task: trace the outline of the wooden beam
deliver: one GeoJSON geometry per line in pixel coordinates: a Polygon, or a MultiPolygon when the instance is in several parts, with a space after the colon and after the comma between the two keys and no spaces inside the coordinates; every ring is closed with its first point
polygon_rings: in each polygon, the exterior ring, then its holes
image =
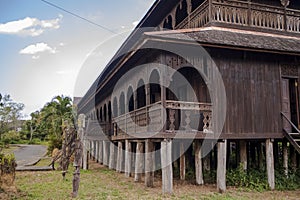
{"type": "Polygon", "coordinates": [[[103,141],[103,164],[104,166],[108,166],[109,164],[109,144],[111,144],[107,141],[103,141]]]}
{"type": "Polygon", "coordinates": [[[140,182],[142,177],[143,167],[143,144],[142,142],[138,142],[136,146],[136,152],[135,169],[135,174],[134,181],[136,182],[140,182]]]}
{"type": "Polygon", "coordinates": [[[226,191],[226,155],[227,147],[226,149],[227,144],[227,140],[224,140],[224,142],[218,142],[218,150],[217,173],[217,188],[220,193],[222,193],[226,191]]]}
{"type": "Polygon", "coordinates": [[[98,162],[99,162],[99,156],[98,158],[99,152],[99,141],[95,141],[95,161],[98,162]]]}
{"type": "Polygon", "coordinates": [[[162,192],[163,194],[167,193],[171,194],[173,191],[173,178],[172,159],[172,141],[170,140],[165,140],[161,142],[161,158],[162,176],[162,192]]]}
{"type": "Polygon", "coordinates": [[[185,180],[186,169],[185,156],[185,152],[184,143],[182,142],[180,142],[180,180],[185,180]]]}
{"type": "Polygon", "coordinates": [[[247,170],[247,142],[243,140],[241,140],[240,143],[240,163],[245,171],[247,170]]]}
{"type": "Polygon", "coordinates": [[[271,142],[271,139],[267,139],[266,142],[266,159],[267,171],[268,183],[271,190],[274,190],[275,188],[275,181],[274,164],[273,146],[273,142],[271,142]]]}
{"type": "Polygon", "coordinates": [[[288,176],[288,152],[287,141],[285,140],[284,139],[282,143],[283,159],[283,167],[285,175],[286,176],[288,176]]]}
{"type": "Polygon", "coordinates": [[[99,149],[97,150],[99,150],[98,154],[99,158],[99,163],[102,164],[103,164],[103,142],[101,139],[99,142],[99,149]]]}
{"type": "Polygon", "coordinates": [[[132,160],[132,153],[131,142],[128,141],[130,140],[125,140],[125,175],[126,177],[130,177],[131,173],[132,165],[131,166],[132,162],[131,162],[132,160]]]}
{"type": "Polygon", "coordinates": [[[116,165],[115,167],[115,144],[113,142],[109,142],[110,146],[109,162],[109,169],[115,169],[116,165]]]}
{"type": "Polygon", "coordinates": [[[195,140],[195,167],[196,183],[198,185],[203,185],[204,183],[203,176],[202,161],[201,144],[199,140],[195,140]]]}
{"type": "Polygon", "coordinates": [[[88,168],[88,154],[89,144],[88,146],[89,142],[85,139],[83,139],[83,154],[82,165],[84,170],[87,170],[88,168]]]}
{"type": "Polygon", "coordinates": [[[153,142],[151,140],[147,139],[145,142],[145,186],[148,187],[153,187],[154,185],[154,178],[155,154],[155,150],[153,142]]]}
{"type": "Polygon", "coordinates": [[[122,147],[123,145],[121,141],[119,141],[118,144],[117,159],[117,164],[116,168],[117,172],[120,172],[120,174],[123,170],[123,158],[124,160],[123,155],[123,147],[122,147]]]}

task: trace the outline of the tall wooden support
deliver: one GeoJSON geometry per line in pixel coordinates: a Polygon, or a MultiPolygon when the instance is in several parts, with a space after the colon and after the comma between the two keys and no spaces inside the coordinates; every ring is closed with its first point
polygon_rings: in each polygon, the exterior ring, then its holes
{"type": "Polygon", "coordinates": [[[148,187],[153,187],[154,185],[154,175],[155,157],[154,144],[151,140],[147,139],[146,138],[145,145],[145,186],[148,187]]]}
{"type": "Polygon", "coordinates": [[[245,171],[247,170],[247,145],[246,141],[242,140],[240,142],[240,163],[245,171]]]}
{"type": "Polygon", "coordinates": [[[173,178],[172,159],[172,141],[170,140],[166,140],[165,138],[165,140],[161,142],[161,158],[162,176],[162,191],[164,194],[167,193],[172,193],[173,191],[173,178]]]}
{"type": "Polygon", "coordinates": [[[283,167],[285,175],[288,176],[288,152],[287,141],[285,140],[284,139],[282,143],[283,159],[283,167]]]}
{"type": "Polygon", "coordinates": [[[275,188],[275,181],[274,164],[273,146],[273,142],[272,144],[271,139],[267,139],[266,142],[266,159],[267,171],[268,183],[271,190],[274,190],[275,188]]]}
{"type": "Polygon", "coordinates": [[[196,184],[201,185],[205,184],[204,183],[203,176],[202,164],[201,145],[199,140],[195,140],[195,170],[196,180],[196,184]]]}
{"type": "Polygon", "coordinates": [[[120,140],[118,143],[117,159],[117,164],[116,168],[117,172],[122,172],[123,170],[123,166],[122,168],[123,164],[123,158],[124,160],[123,156],[123,152],[122,143],[120,140]]]}
{"type": "Polygon", "coordinates": [[[95,161],[98,162],[99,162],[99,156],[98,158],[99,154],[99,141],[95,141],[95,161]]]}
{"type": "Polygon", "coordinates": [[[110,142],[106,141],[103,141],[103,164],[104,166],[108,166],[109,162],[109,146],[110,142]]]}
{"type": "Polygon", "coordinates": [[[186,168],[186,164],[185,159],[186,161],[185,152],[184,143],[182,142],[180,142],[180,180],[185,180],[186,168]]]}
{"type": "Polygon", "coordinates": [[[125,175],[126,177],[130,177],[131,173],[132,165],[132,155],[131,142],[130,144],[129,140],[125,140],[125,175]]]}
{"type": "Polygon", "coordinates": [[[83,139],[83,151],[82,166],[83,170],[87,170],[88,168],[88,157],[89,151],[88,153],[89,146],[89,142],[85,139],[83,139]]]}
{"type": "Polygon", "coordinates": [[[141,181],[143,169],[143,143],[141,142],[137,142],[136,148],[136,152],[135,169],[135,174],[134,181],[137,182],[141,181]]]}
{"type": "Polygon", "coordinates": [[[103,164],[103,142],[101,139],[99,142],[99,146],[98,150],[99,152],[98,153],[99,159],[98,159],[100,164],[103,164]]]}
{"type": "Polygon", "coordinates": [[[217,170],[217,188],[220,193],[222,193],[226,191],[226,153],[227,147],[226,149],[227,144],[227,140],[224,140],[224,142],[218,142],[218,153],[217,170]]]}
{"type": "Polygon", "coordinates": [[[115,167],[115,144],[112,142],[110,142],[110,147],[109,162],[109,169],[115,169],[116,165],[115,167]]]}

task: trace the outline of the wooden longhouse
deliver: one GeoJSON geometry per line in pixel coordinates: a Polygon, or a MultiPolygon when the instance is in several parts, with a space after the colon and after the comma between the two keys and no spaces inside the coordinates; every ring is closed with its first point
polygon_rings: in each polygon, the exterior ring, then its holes
{"type": "MultiPolygon", "coordinates": [[[[178,178],[185,180],[187,168],[191,168],[195,174],[196,184],[204,184],[203,176],[211,170],[217,170],[217,186],[219,191],[226,191],[226,168],[236,168],[241,164],[245,170],[251,168],[266,169],[266,177],[272,190],[275,186],[274,168],[282,164],[286,173],[289,168],[294,170],[299,167],[300,135],[298,128],[300,124],[299,102],[300,52],[300,1],[294,0],[157,0],[94,83],[78,105],[78,112],[86,115],[88,120],[85,138],[85,150],[100,163],[121,172],[125,171],[126,176],[133,176],[137,182],[144,178],[146,186],[153,186],[155,175],[152,171],[161,166],[163,192],[172,192],[173,177],[178,176],[175,172],[179,171],[178,178]],[[225,121],[220,134],[214,133],[213,125],[218,122],[214,117],[218,116],[212,108],[221,99],[213,99],[209,84],[204,76],[214,76],[211,72],[213,65],[217,67],[222,78],[226,95],[225,121]],[[172,52],[159,47],[170,46],[179,49],[193,48],[195,41],[205,49],[211,59],[202,54],[197,57],[195,51],[190,60],[172,52]],[[197,98],[190,98],[189,91],[185,84],[173,83],[176,78],[172,70],[177,72],[186,78],[197,98]],[[205,140],[212,143],[212,149],[207,156],[201,157],[201,145],[205,140]],[[145,67],[141,70],[132,72],[130,78],[124,80],[121,84],[117,84],[124,74],[141,64],[145,67]],[[152,64],[165,65],[172,69],[164,71],[152,64]],[[202,74],[193,68],[197,60],[203,72],[202,74]],[[184,147],[186,139],[193,139],[189,147],[184,147]],[[151,156],[146,153],[154,151],[161,152],[151,156]],[[174,91],[181,95],[181,99],[176,98],[174,91]],[[173,91],[162,84],[167,82],[173,91]],[[174,159],[174,154],[179,154],[178,158],[174,159]],[[151,80],[157,81],[155,85],[151,80]],[[197,118],[193,113],[198,113],[197,118]],[[214,147],[214,139],[217,143],[214,147]]],[[[82,164],[86,167],[87,153],[82,164]]]]}

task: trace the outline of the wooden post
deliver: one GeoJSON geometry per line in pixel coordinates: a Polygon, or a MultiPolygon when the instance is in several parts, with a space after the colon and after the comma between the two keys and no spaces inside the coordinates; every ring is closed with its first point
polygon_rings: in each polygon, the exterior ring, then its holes
{"type": "Polygon", "coordinates": [[[109,164],[109,169],[115,169],[115,146],[113,142],[110,142],[110,149],[109,164]]]}
{"type": "Polygon", "coordinates": [[[155,155],[154,146],[153,142],[149,139],[146,139],[145,144],[145,186],[148,187],[153,187],[154,185],[154,159],[155,155]]]}
{"type": "Polygon", "coordinates": [[[99,162],[99,156],[98,158],[99,154],[99,141],[97,141],[99,140],[95,141],[95,161],[98,162],[99,162]]]}
{"type": "Polygon", "coordinates": [[[162,176],[162,193],[170,193],[170,195],[173,191],[173,178],[172,159],[172,141],[170,140],[165,139],[165,140],[161,142],[161,158],[162,176]]]}
{"type": "Polygon", "coordinates": [[[117,172],[122,172],[123,158],[123,152],[122,143],[120,140],[118,143],[117,161],[117,165],[116,168],[117,172]]]}
{"type": "Polygon", "coordinates": [[[290,151],[291,163],[291,167],[293,172],[296,172],[297,168],[297,153],[295,149],[291,144],[290,146],[290,151]]]}
{"type": "Polygon", "coordinates": [[[247,170],[247,145],[246,141],[242,140],[240,142],[240,163],[245,171],[247,170]]]}
{"type": "Polygon", "coordinates": [[[217,188],[220,193],[222,193],[226,191],[226,153],[227,147],[226,149],[227,144],[227,140],[224,140],[224,142],[218,142],[218,150],[217,173],[217,188]]]}
{"type": "Polygon", "coordinates": [[[267,139],[266,142],[266,159],[267,171],[268,183],[271,190],[274,190],[275,188],[275,180],[274,167],[274,163],[273,146],[273,142],[272,144],[271,139],[267,139]]]}
{"type": "Polygon", "coordinates": [[[282,143],[283,157],[283,165],[285,176],[288,176],[288,154],[287,141],[284,139],[282,143]]]}
{"type": "Polygon", "coordinates": [[[103,143],[103,164],[104,166],[108,166],[109,162],[108,163],[109,153],[109,142],[104,140],[103,143]]]}
{"type": "Polygon", "coordinates": [[[101,139],[99,142],[99,146],[98,150],[99,150],[98,154],[99,158],[99,163],[102,164],[103,164],[103,142],[101,139]]]}
{"type": "Polygon", "coordinates": [[[185,158],[185,154],[184,143],[182,142],[180,142],[180,180],[185,180],[185,173],[186,167],[185,158]]]}
{"type": "Polygon", "coordinates": [[[143,143],[141,142],[137,142],[136,151],[135,169],[135,174],[134,181],[137,182],[141,181],[143,168],[143,143]]]}
{"type": "Polygon", "coordinates": [[[196,184],[201,185],[205,184],[204,183],[203,177],[202,164],[201,146],[201,145],[199,140],[195,140],[195,170],[196,180],[196,184]]]}
{"type": "Polygon", "coordinates": [[[83,170],[87,170],[88,168],[88,151],[89,145],[88,147],[88,142],[84,137],[83,142],[83,155],[82,162],[83,170]]]}
{"type": "Polygon", "coordinates": [[[131,162],[132,164],[131,160],[132,162],[131,142],[130,144],[129,140],[125,140],[125,175],[126,177],[130,177],[131,173],[131,167],[132,169],[131,162]]]}

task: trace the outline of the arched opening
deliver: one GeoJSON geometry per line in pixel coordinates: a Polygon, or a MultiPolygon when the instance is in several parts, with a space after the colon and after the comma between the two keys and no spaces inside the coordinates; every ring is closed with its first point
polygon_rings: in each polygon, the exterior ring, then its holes
{"type": "Polygon", "coordinates": [[[161,92],[160,79],[159,74],[157,70],[153,70],[151,73],[150,78],[150,82],[149,80],[150,86],[150,104],[152,104],[156,102],[161,101],[161,92]]]}
{"type": "Polygon", "coordinates": [[[103,119],[105,123],[107,120],[107,107],[105,103],[103,111],[103,119]]]}
{"type": "Polygon", "coordinates": [[[186,1],[182,1],[182,6],[179,5],[176,10],[176,16],[175,14],[176,20],[175,26],[176,26],[182,22],[188,15],[187,10],[187,5],[186,1]]]}
{"type": "Polygon", "coordinates": [[[120,115],[126,114],[125,113],[125,97],[124,92],[122,92],[119,99],[119,109],[120,115]]]}
{"type": "Polygon", "coordinates": [[[191,1],[192,7],[192,11],[193,11],[201,5],[204,1],[205,0],[193,0],[191,1]]]}
{"type": "Polygon", "coordinates": [[[113,104],[113,117],[117,117],[118,115],[118,106],[117,99],[118,98],[114,97],[113,104]]]}
{"type": "Polygon", "coordinates": [[[146,100],[145,85],[143,80],[141,78],[138,83],[137,96],[137,108],[140,108],[146,106],[146,100]]]}
{"type": "Polygon", "coordinates": [[[96,117],[99,122],[99,109],[97,107],[96,113],[96,117]]]}
{"type": "Polygon", "coordinates": [[[163,27],[166,29],[173,29],[173,20],[171,15],[170,15],[166,18],[168,19],[165,19],[163,27]]]}
{"type": "Polygon", "coordinates": [[[134,110],[134,99],[133,90],[131,86],[128,88],[127,95],[127,106],[128,112],[130,112],[134,110]]]}
{"type": "Polygon", "coordinates": [[[111,103],[109,100],[108,107],[108,122],[111,122],[112,120],[112,110],[111,103]]]}
{"type": "Polygon", "coordinates": [[[103,120],[103,116],[102,107],[100,107],[100,111],[99,116],[100,114],[99,118],[100,116],[100,122],[104,121],[103,120]]]}

